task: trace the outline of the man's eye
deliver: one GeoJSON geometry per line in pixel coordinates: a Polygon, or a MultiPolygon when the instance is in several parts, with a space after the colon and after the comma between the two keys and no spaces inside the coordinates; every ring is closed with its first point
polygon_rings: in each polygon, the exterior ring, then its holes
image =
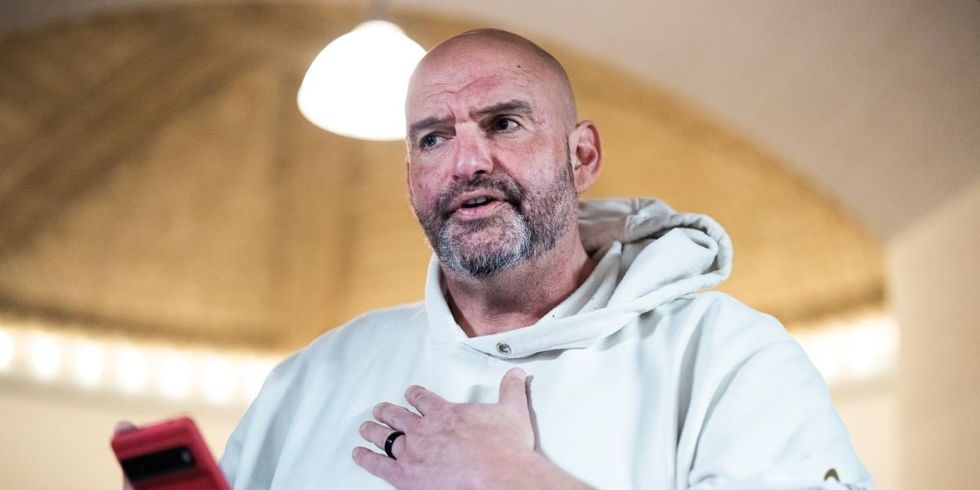
{"type": "Polygon", "coordinates": [[[492,121],[491,125],[491,129],[495,131],[502,132],[509,131],[515,129],[518,125],[516,121],[508,117],[498,117],[492,121]]]}
{"type": "Polygon", "coordinates": [[[427,134],[420,139],[419,146],[422,149],[428,149],[433,147],[440,142],[440,138],[437,134],[427,134]]]}

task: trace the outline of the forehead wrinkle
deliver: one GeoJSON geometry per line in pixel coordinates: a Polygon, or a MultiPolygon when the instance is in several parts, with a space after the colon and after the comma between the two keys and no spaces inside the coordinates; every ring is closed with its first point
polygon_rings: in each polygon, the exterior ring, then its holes
{"type": "Polygon", "coordinates": [[[488,85],[491,91],[513,87],[528,92],[532,91],[534,86],[533,76],[525,71],[508,67],[501,67],[497,66],[486,70],[491,72],[469,76],[458,73],[453,73],[445,78],[438,78],[430,82],[428,81],[423,84],[423,90],[431,92],[423,97],[426,99],[443,94],[458,95],[473,91],[479,91],[482,85],[488,85]]]}
{"type": "Polygon", "coordinates": [[[462,86],[458,86],[463,80],[439,79],[425,83],[424,88],[414,91],[410,98],[421,97],[420,104],[414,104],[424,116],[420,120],[444,119],[451,118],[456,111],[453,107],[457,103],[466,104],[460,111],[469,114],[494,105],[518,99],[526,101],[532,110],[536,110],[537,102],[529,77],[521,71],[509,69],[518,76],[508,79],[504,73],[497,72],[483,75],[471,80],[466,80],[462,86]],[[426,116],[429,112],[425,106],[439,106],[438,112],[426,116]],[[482,91],[484,85],[488,87],[482,91]]]}
{"type": "MultiPolygon", "coordinates": [[[[505,84],[500,82],[509,82],[505,76],[509,74],[514,75],[516,79],[521,80],[516,84],[525,89],[531,85],[531,75],[524,70],[520,70],[509,67],[494,67],[490,69],[491,73],[486,73],[473,77],[462,75],[457,71],[455,71],[444,79],[437,79],[433,81],[426,81],[423,86],[430,88],[434,88],[447,87],[441,89],[443,92],[455,95],[474,89],[474,86],[486,83],[496,87],[504,85],[505,84]],[[455,86],[463,83],[457,89],[455,86]]],[[[426,95],[427,99],[440,93],[426,95]]]]}

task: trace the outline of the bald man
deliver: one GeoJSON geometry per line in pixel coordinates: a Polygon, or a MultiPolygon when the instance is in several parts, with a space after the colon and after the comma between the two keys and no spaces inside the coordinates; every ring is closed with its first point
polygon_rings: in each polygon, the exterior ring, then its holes
{"type": "Polygon", "coordinates": [[[701,291],[723,281],[731,270],[732,244],[722,228],[706,216],[676,213],[658,200],[578,201],[598,177],[603,155],[595,124],[578,120],[568,77],[554,57],[524,38],[498,30],[479,30],[454,37],[429,52],[414,71],[407,96],[407,174],[411,204],[434,250],[423,302],[372,312],[328,333],[277,366],[230,439],[221,465],[233,488],[592,488],[874,488],[870,477],[855,455],[821,377],[779,323],[723,294],[701,291]]]}

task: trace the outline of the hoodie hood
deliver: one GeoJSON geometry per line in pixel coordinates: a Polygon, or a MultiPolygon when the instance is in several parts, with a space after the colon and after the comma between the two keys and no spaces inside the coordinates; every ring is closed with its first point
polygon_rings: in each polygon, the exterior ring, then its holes
{"type": "Polygon", "coordinates": [[[434,256],[430,261],[427,280],[425,306],[433,337],[437,342],[461,344],[496,357],[521,358],[551,350],[587,347],[624,327],[638,316],[678,297],[717,285],[730,275],[733,251],[730,239],[721,226],[709,217],[697,214],[677,213],[661,201],[640,199],[590,200],[579,203],[579,228],[584,247],[599,263],[592,276],[573,296],[591,283],[589,307],[569,316],[557,317],[547,315],[535,324],[504,333],[468,338],[453,317],[445,299],[438,260],[434,256]]]}

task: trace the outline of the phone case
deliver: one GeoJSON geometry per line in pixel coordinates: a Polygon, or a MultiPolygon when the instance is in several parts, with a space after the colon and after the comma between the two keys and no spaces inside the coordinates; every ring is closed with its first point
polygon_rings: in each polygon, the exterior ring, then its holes
{"type": "Polygon", "coordinates": [[[117,434],[112,438],[111,445],[124,472],[135,490],[230,490],[223,475],[214,460],[194,422],[188,417],[181,417],[117,434]]]}

